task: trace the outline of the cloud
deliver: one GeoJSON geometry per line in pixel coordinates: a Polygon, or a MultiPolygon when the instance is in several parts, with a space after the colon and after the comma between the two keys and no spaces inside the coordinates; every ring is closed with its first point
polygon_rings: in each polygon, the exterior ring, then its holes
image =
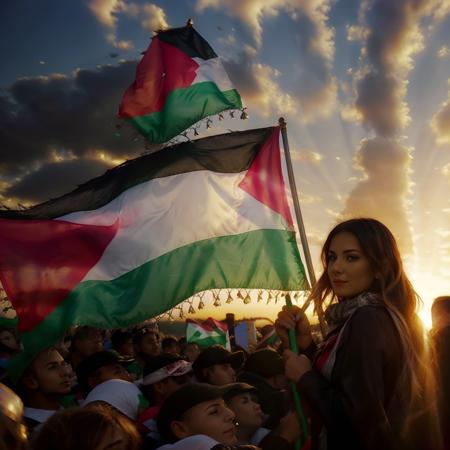
{"type": "Polygon", "coordinates": [[[323,159],[323,155],[319,153],[312,150],[306,149],[301,149],[297,151],[291,151],[291,155],[292,161],[296,161],[309,163],[314,164],[319,164],[323,159]]]}
{"type": "Polygon", "coordinates": [[[169,28],[166,18],[165,11],[160,7],[151,3],[146,3],[142,5],[124,0],[90,0],[88,6],[92,13],[100,23],[107,29],[106,40],[113,46],[122,50],[131,50],[135,47],[132,42],[128,40],[119,40],[117,37],[117,25],[118,19],[121,14],[136,20],[140,20],[142,26],[145,30],[152,31],[169,28]]]}
{"type": "Polygon", "coordinates": [[[143,28],[149,31],[155,31],[169,28],[169,25],[167,21],[165,11],[160,7],[156,5],[147,3],[141,6],[143,19],[141,23],[143,28]]]}
{"type": "Polygon", "coordinates": [[[401,79],[393,73],[378,71],[368,71],[356,78],[356,83],[357,97],[355,103],[355,108],[358,114],[364,124],[374,129],[377,134],[384,136],[393,136],[399,130],[407,126],[410,121],[409,113],[409,109],[404,99],[406,92],[407,82],[401,79]]]}
{"type": "Polygon", "coordinates": [[[109,28],[115,28],[117,20],[116,13],[121,10],[122,0],[91,0],[88,5],[89,8],[93,14],[101,24],[109,28]]]}
{"type": "MultiPolygon", "coordinates": [[[[288,13],[291,20],[295,22],[296,31],[293,36],[298,49],[300,64],[293,65],[291,76],[293,80],[292,87],[285,91],[287,95],[283,97],[283,101],[288,101],[288,108],[292,111],[298,112],[301,120],[306,123],[312,122],[318,119],[327,117],[335,110],[337,103],[337,91],[338,85],[336,79],[332,74],[334,53],[334,30],[327,25],[330,6],[327,0],[307,0],[299,2],[298,0],[246,0],[240,1],[218,0],[197,0],[197,10],[201,12],[208,8],[213,8],[225,11],[231,16],[239,18],[249,29],[253,37],[253,44],[254,54],[250,57],[256,62],[256,56],[262,44],[263,26],[263,21],[275,17],[281,12],[288,13]]],[[[240,71],[235,67],[239,75],[248,78],[262,77],[266,80],[276,81],[280,74],[263,64],[253,65],[243,60],[250,55],[244,51],[234,62],[246,65],[240,71]]]]}
{"type": "Polygon", "coordinates": [[[257,62],[256,57],[256,50],[246,45],[237,58],[233,60],[224,61],[224,65],[232,82],[237,88],[249,109],[250,114],[257,113],[263,117],[267,117],[277,114],[293,114],[297,112],[297,105],[293,96],[287,93],[283,92],[278,82],[280,72],[276,69],[268,65],[257,62]]]}
{"type": "Polygon", "coordinates": [[[437,52],[436,51],[437,56],[439,59],[443,59],[447,58],[450,54],[450,49],[446,46],[441,46],[437,52]]]}
{"type": "Polygon", "coordinates": [[[408,219],[409,215],[407,198],[410,193],[409,171],[411,155],[411,149],[405,147],[400,140],[401,133],[410,122],[409,109],[405,100],[408,86],[407,77],[414,64],[414,56],[424,48],[423,19],[432,15],[436,6],[435,0],[399,0],[393,1],[376,0],[362,2],[359,13],[358,24],[347,29],[348,39],[362,41],[361,60],[361,67],[353,73],[353,106],[347,107],[341,116],[347,119],[360,121],[376,136],[371,139],[363,139],[356,153],[355,161],[365,175],[349,194],[343,213],[344,218],[363,215],[376,217],[387,224],[398,238],[404,251],[411,251],[413,243],[408,219]]]}
{"type": "Polygon", "coordinates": [[[5,196],[14,198],[28,204],[40,203],[67,193],[74,189],[80,184],[102,174],[107,170],[113,166],[101,159],[81,158],[66,161],[56,162],[50,162],[43,165],[37,170],[25,175],[18,181],[7,188],[4,192],[5,196]]]}
{"type": "Polygon", "coordinates": [[[355,156],[355,161],[358,167],[364,174],[364,179],[358,183],[350,193],[342,215],[344,219],[355,217],[374,217],[386,224],[395,235],[401,248],[405,251],[409,251],[413,245],[406,210],[408,197],[411,188],[409,178],[411,159],[411,149],[399,144],[396,140],[378,137],[363,140],[355,156]]]}
{"type": "Polygon", "coordinates": [[[115,65],[104,66],[97,70],[78,70],[70,76],[55,74],[47,76],[20,79],[0,94],[0,175],[7,174],[12,177],[19,176],[31,168],[35,169],[44,163],[53,159],[54,153],[71,152],[78,158],[90,155],[99,148],[116,158],[126,158],[137,154],[143,150],[143,144],[133,140],[136,135],[128,126],[117,131],[117,111],[123,92],[133,80],[136,66],[135,60],[115,65]]]}
{"type": "MultiPolygon", "coordinates": [[[[440,109],[433,116],[430,122],[431,127],[435,136],[436,143],[440,145],[445,144],[450,144],[450,91],[449,89],[448,98],[441,105],[440,109]]],[[[450,78],[448,81],[450,87],[450,78]]]]}

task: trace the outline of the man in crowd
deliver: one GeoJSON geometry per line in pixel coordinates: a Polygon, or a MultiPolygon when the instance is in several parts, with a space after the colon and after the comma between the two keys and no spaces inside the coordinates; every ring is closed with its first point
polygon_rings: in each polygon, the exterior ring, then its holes
{"type": "Polygon", "coordinates": [[[202,350],[202,351],[193,364],[193,370],[198,381],[220,386],[231,383],[236,382],[236,373],[242,365],[245,357],[243,351],[239,351],[232,353],[220,345],[213,345],[202,350]]]}
{"type": "Polygon", "coordinates": [[[167,336],[162,339],[161,344],[162,352],[166,353],[179,354],[180,354],[180,346],[177,339],[173,336],[167,336]]]}
{"type": "Polygon", "coordinates": [[[62,398],[70,393],[72,382],[72,369],[65,361],[57,350],[53,348],[49,348],[39,353],[32,361],[26,369],[20,379],[19,384],[22,394],[25,406],[24,415],[27,426],[31,430],[43,423],[57,411],[61,408],[60,402],[62,398]]]}
{"type": "Polygon", "coordinates": [[[161,438],[157,428],[156,419],[159,413],[161,406],[168,397],[182,386],[189,383],[191,379],[192,369],[192,365],[179,356],[169,353],[163,353],[149,360],[144,369],[144,375],[141,384],[141,389],[151,406],[140,416],[139,420],[149,431],[146,441],[149,446],[154,447],[158,444],[161,444],[161,438]]]}
{"type": "Polygon", "coordinates": [[[219,387],[201,383],[196,383],[183,386],[166,399],[161,409],[157,421],[160,432],[166,442],[171,443],[196,435],[205,435],[219,443],[229,445],[237,444],[236,429],[234,421],[234,414],[226,405],[222,397],[222,391],[219,387]]]}
{"type": "Polygon", "coordinates": [[[80,326],[75,331],[73,336],[68,359],[74,371],[80,362],[90,355],[103,349],[103,338],[104,338],[102,330],[88,326],[80,326]]]}
{"type": "Polygon", "coordinates": [[[93,388],[102,383],[109,380],[116,379],[127,381],[132,381],[131,376],[120,362],[119,356],[116,352],[109,350],[103,350],[89,356],[78,364],[76,371],[77,377],[80,388],[82,392],[83,396],[87,395],[93,388]]]}

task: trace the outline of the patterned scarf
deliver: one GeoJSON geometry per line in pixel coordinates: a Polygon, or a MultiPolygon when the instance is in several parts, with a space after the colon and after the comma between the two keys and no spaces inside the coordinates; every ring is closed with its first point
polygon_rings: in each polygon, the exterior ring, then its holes
{"type": "Polygon", "coordinates": [[[341,338],[347,322],[354,313],[361,307],[369,305],[381,306],[382,302],[378,295],[370,292],[363,292],[356,297],[342,301],[338,303],[330,305],[325,312],[325,318],[328,324],[328,332],[327,337],[315,361],[315,367],[330,381],[336,357],[336,352],[339,346],[341,338]],[[339,330],[339,332],[334,331],[339,330]]]}
{"type": "Polygon", "coordinates": [[[330,305],[325,312],[325,316],[328,326],[328,331],[329,333],[342,326],[356,310],[363,306],[371,305],[378,306],[382,306],[382,302],[377,294],[369,292],[363,292],[356,297],[349,299],[330,305]]]}

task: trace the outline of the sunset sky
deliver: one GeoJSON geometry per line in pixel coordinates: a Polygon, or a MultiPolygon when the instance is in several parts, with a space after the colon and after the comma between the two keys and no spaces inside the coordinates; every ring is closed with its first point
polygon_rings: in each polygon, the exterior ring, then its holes
{"type": "MultiPolygon", "coordinates": [[[[341,218],[372,216],[389,225],[399,242],[408,272],[428,308],[435,295],[450,295],[450,0],[170,0],[155,2],[119,0],[21,0],[0,3],[0,50],[4,57],[0,78],[0,202],[8,207],[27,206],[61,195],[118,163],[144,152],[143,141],[126,132],[117,135],[116,115],[121,96],[133,79],[136,64],[149,44],[153,30],[182,26],[192,17],[195,27],[222,58],[231,79],[240,92],[251,119],[244,121],[237,118],[214,122],[211,130],[202,129],[201,135],[276,125],[280,116],[286,117],[295,173],[305,225],[316,270],[320,273],[319,250],[328,231],[341,218]]],[[[252,305],[251,314],[266,315],[265,307],[252,305]]],[[[421,316],[428,321],[426,311],[421,316]]]]}

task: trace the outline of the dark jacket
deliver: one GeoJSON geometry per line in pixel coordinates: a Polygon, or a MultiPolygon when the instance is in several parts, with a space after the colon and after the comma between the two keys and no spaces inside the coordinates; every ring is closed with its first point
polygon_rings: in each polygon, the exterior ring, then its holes
{"type": "MultiPolygon", "coordinates": [[[[399,335],[392,319],[385,308],[377,306],[364,306],[357,310],[349,320],[346,325],[339,343],[330,381],[315,371],[306,372],[299,381],[299,388],[313,410],[321,420],[327,431],[326,441],[328,450],[344,449],[349,450],[430,450],[437,447],[428,447],[429,443],[422,442],[428,434],[428,430],[423,430],[418,424],[414,429],[419,436],[410,434],[407,439],[401,438],[401,432],[407,412],[407,408],[401,396],[403,386],[399,385],[400,375],[404,365],[404,357],[399,335]]],[[[318,437],[313,435],[313,448],[318,448],[318,437]]]]}

